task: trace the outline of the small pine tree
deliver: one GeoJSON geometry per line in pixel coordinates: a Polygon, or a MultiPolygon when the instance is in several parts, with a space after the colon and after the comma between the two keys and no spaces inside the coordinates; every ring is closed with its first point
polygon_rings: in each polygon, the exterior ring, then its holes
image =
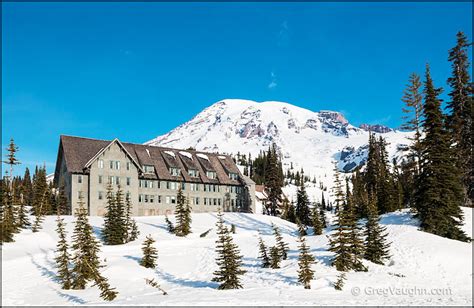
{"type": "Polygon", "coordinates": [[[71,288],[71,274],[69,266],[71,257],[68,251],[68,245],[66,237],[65,226],[64,221],[58,214],[57,221],[57,228],[56,230],[58,234],[59,240],[56,247],[56,255],[55,259],[57,270],[58,268],[58,273],[57,277],[61,283],[63,289],[67,290],[71,288]]]}
{"type": "Polygon", "coordinates": [[[300,251],[299,255],[298,264],[299,268],[298,273],[298,281],[303,284],[305,289],[311,289],[310,282],[313,278],[315,272],[311,269],[311,265],[315,263],[314,257],[310,253],[309,248],[306,244],[305,239],[302,235],[299,238],[300,244],[299,251],[300,251]]]}
{"type": "Polygon", "coordinates": [[[273,234],[275,237],[276,246],[278,249],[282,260],[286,260],[289,248],[288,243],[284,242],[283,238],[280,231],[278,227],[272,223],[272,226],[273,234]]]}
{"type": "Polygon", "coordinates": [[[315,205],[311,210],[311,218],[312,226],[314,231],[314,235],[321,235],[322,233],[322,231],[323,225],[322,225],[320,213],[317,205],[315,205]]]}
{"type": "Polygon", "coordinates": [[[14,242],[14,233],[16,232],[15,223],[15,218],[13,206],[13,197],[8,184],[2,179],[2,201],[1,208],[2,206],[1,236],[2,244],[5,242],[14,242]]]}
{"type": "Polygon", "coordinates": [[[178,191],[177,198],[177,203],[175,213],[176,220],[175,235],[182,237],[187,236],[191,231],[191,208],[189,202],[189,198],[187,198],[183,195],[181,186],[178,191]]]}
{"type": "Polygon", "coordinates": [[[346,279],[346,275],[345,273],[341,273],[338,277],[337,281],[335,282],[334,287],[337,290],[342,290],[343,286],[344,286],[344,282],[346,279]]]}
{"type": "Polygon", "coordinates": [[[87,210],[85,209],[83,199],[79,197],[78,207],[76,211],[76,220],[72,238],[72,247],[73,253],[72,262],[74,265],[72,271],[72,289],[85,289],[87,282],[96,279],[98,271],[101,266],[99,260],[98,254],[100,249],[99,247],[99,243],[93,234],[93,230],[88,220],[87,210]]]}
{"type": "Polygon", "coordinates": [[[140,262],[140,265],[145,267],[148,268],[155,268],[156,266],[156,261],[158,257],[158,252],[156,248],[151,245],[153,245],[155,241],[151,236],[152,235],[148,235],[145,240],[142,247],[143,257],[140,262]]]}
{"type": "Polygon", "coordinates": [[[274,246],[270,248],[270,266],[272,269],[276,269],[280,268],[280,264],[282,256],[281,255],[280,251],[277,246],[274,246]]]}
{"type": "Polygon", "coordinates": [[[165,216],[165,221],[167,225],[168,232],[174,234],[175,230],[175,228],[173,224],[168,218],[169,217],[165,216]]]}
{"type": "Polygon", "coordinates": [[[130,199],[130,198],[127,194],[126,201],[126,212],[125,221],[127,228],[127,242],[133,241],[137,239],[139,234],[138,226],[137,226],[136,222],[132,217],[132,205],[130,199]]]}
{"type": "Polygon", "coordinates": [[[298,235],[301,236],[305,236],[307,235],[306,228],[299,220],[300,219],[297,219],[298,235]]]}
{"type": "Polygon", "coordinates": [[[389,251],[390,243],[387,243],[386,237],[387,237],[386,231],[385,227],[380,226],[379,221],[378,212],[376,208],[376,204],[374,198],[369,199],[368,212],[368,217],[364,234],[366,237],[364,258],[374,263],[379,264],[383,264],[385,260],[389,258],[389,251]]]}
{"type": "Polygon", "coordinates": [[[17,227],[22,229],[26,229],[27,227],[31,226],[31,224],[29,220],[28,215],[24,202],[21,202],[21,203],[18,210],[18,219],[17,223],[18,223],[17,227]]]}
{"type": "Polygon", "coordinates": [[[267,253],[267,248],[261,237],[259,237],[259,259],[261,259],[263,268],[267,268],[270,267],[270,259],[267,253]]]}
{"type": "Polygon", "coordinates": [[[296,216],[296,218],[300,220],[301,223],[307,226],[311,225],[311,214],[309,206],[309,199],[305,189],[304,182],[305,181],[301,181],[301,184],[297,192],[297,200],[295,212],[296,216]]]}
{"type": "Polygon", "coordinates": [[[323,229],[327,228],[327,225],[325,211],[325,205],[321,204],[318,204],[319,210],[320,219],[322,226],[323,229]]]}
{"type": "Polygon", "coordinates": [[[218,220],[216,224],[218,238],[216,242],[216,251],[217,257],[216,262],[219,268],[218,270],[214,272],[214,277],[211,281],[220,282],[219,289],[237,289],[242,288],[240,281],[240,276],[247,272],[241,268],[242,264],[242,256],[241,256],[237,245],[233,243],[232,237],[228,229],[224,224],[223,215],[220,208],[218,210],[218,220]]]}

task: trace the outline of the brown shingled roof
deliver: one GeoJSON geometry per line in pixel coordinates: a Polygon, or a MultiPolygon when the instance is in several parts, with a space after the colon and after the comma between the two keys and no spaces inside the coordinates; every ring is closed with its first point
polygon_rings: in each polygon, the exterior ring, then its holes
{"type": "MultiPolygon", "coordinates": [[[[243,181],[242,175],[230,156],[213,153],[209,153],[191,150],[182,150],[138,144],[128,143],[121,143],[128,153],[140,166],[147,165],[153,165],[155,168],[156,178],[164,180],[223,184],[230,185],[241,185],[243,181]],[[169,167],[176,167],[181,169],[181,176],[172,176],[169,171],[169,167]],[[199,173],[199,178],[193,178],[189,176],[188,169],[197,169],[199,173]],[[218,177],[215,180],[207,178],[205,171],[215,171],[218,177]],[[228,172],[238,173],[240,180],[230,180],[228,172]],[[192,159],[178,153],[182,151],[186,152],[192,155],[192,159]],[[208,160],[197,156],[198,152],[205,155],[210,159],[208,160]],[[174,157],[164,152],[169,151],[175,153],[174,157]]],[[[64,156],[68,172],[77,173],[82,173],[87,163],[100,151],[109,145],[112,141],[94,139],[61,135],[60,140],[60,151],[64,156]]],[[[154,177],[148,174],[147,177],[154,177]]],[[[58,162],[59,158],[60,153],[58,153],[58,162]]]]}

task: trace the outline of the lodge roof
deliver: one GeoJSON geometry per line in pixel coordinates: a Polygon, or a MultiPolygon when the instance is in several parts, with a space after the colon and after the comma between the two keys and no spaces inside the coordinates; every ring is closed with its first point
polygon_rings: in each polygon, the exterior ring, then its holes
{"type": "Polygon", "coordinates": [[[73,173],[87,173],[91,164],[95,162],[103,151],[111,145],[117,143],[131,160],[139,169],[139,177],[152,179],[180,181],[232,185],[240,185],[244,184],[244,178],[233,160],[230,156],[217,153],[209,153],[192,150],[185,150],[122,142],[117,139],[111,140],[103,140],[71,136],[61,135],[56,168],[55,177],[58,176],[61,159],[64,159],[67,171],[73,173]],[[143,165],[153,165],[155,170],[152,174],[143,172],[143,165]],[[179,168],[180,172],[179,176],[173,176],[170,172],[171,167],[179,168]],[[206,171],[214,171],[217,175],[216,179],[207,178],[206,171]],[[187,171],[191,169],[198,170],[198,177],[191,177],[187,171]],[[239,175],[239,180],[231,180],[228,173],[235,173],[239,175]]]}

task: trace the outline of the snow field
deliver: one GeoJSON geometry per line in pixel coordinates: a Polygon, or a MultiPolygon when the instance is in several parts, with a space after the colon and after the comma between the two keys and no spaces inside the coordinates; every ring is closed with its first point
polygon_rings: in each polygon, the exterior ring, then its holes
{"type": "MultiPolygon", "coordinates": [[[[217,290],[218,283],[211,282],[215,266],[215,225],[217,218],[215,213],[193,214],[192,234],[185,238],[179,238],[167,232],[164,216],[136,217],[140,235],[138,241],[116,246],[101,246],[101,259],[107,261],[103,273],[120,294],[112,303],[116,305],[354,305],[472,305],[472,244],[455,241],[418,231],[417,222],[407,210],[382,215],[381,223],[388,229],[392,257],[385,267],[364,261],[369,268],[369,272],[349,272],[343,291],[335,291],[332,285],[339,273],[330,265],[332,253],[327,251],[329,228],[322,236],[307,236],[307,242],[318,263],[313,266],[315,274],[311,290],[306,290],[297,281],[298,258],[297,227],[291,223],[271,216],[236,213],[225,213],[224,217],[227,223],[236,225],[236,232],[233,236],[241,251],[246,272],[242,277],[243,290],[217,290]],[[281,269],[264,269],[259,266],[257,241],[260,233],[267,246],[275,245],[270,222],[278,226],[290,247],[289,258],[281,263],[281,269]],[[158,267],[154,269],[142,268],[138,263],[142,255],[141,245],[148,233],[154,237],[158,251],[158,267]],[[158,290],[145,284],[145,278],[154,278],[169,294],[165,296],[158,290]],[[214,229],[204,239],[198,236],[210,228],[214,229]],[[408,294],[414,292],[430,292],[434,289],[440,294],[408,294]]],[[[16,236],[16,242],[4,244],[2,248],[2,305],[74,305],[79,304],[96,305],[109,304],[99,298],[99,290],[95,287],[90,287],[85,290],[62,290],[55,279],[54,252],[57,238],[55,217],[47,217],[40,232],[36,233],[27,230],[16,236]]],[[[472,237],[472,209],[464,209],[467,223],[464,230],[472,237]]],[[[91,217],[90,221],[97,236],[103,221],[101,217],[91,217]]],[[[68,236],[72,236],[73,218],[66,216],[68,236]]]]}

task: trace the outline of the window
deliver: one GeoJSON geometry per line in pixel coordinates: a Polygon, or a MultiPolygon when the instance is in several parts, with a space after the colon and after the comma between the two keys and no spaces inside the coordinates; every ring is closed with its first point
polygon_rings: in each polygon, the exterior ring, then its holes
{"type": "Polygon", "coordinates": [[[154,166],[150,165],[144,165],[143,168],[146,174],[147,173],[153,173],[154,171],[154,166]]]}
{"type": "Polygon", "coordinates": [[[82,183],[82,175],[78,175],[78,179],[77,177],[78,180],[78,183],[82,183]]]}
{"type": "Polygon", "coordinates": [[[232,180],[238,180],[238,174],[236,173],[229,173],[229,178],[232,180]]]}
{"type": "Polygon", "coordinates": [[[126,197],[125,200],[131,200],[131,193],[130,192],[126,192],[125,197],[126,197]]]}
{"type": "Polygon", "coordinates": [[[82,191],[78,191],[78,197],[79,199],[83,198],[83,192],[82,191]]]}
{"type": "Polygon", "coordinates": [[[196,197],[195,199],[195,203],[193,204],[198,205],[199,205],[199,197],[196,197]]]}
{"type": "Polygon", "coordinates": [[[98,183],[101,184],[102,184],[102,175],[99,175],[98,178],[98,183]]]}
{"type": "Polygon", "coordinates": [[[220,207],[221,203],[221,199],[220,198],[216,199],[218,200],[218,204],[220,207]]]}
{"type": "Polygon", "coordinates": [[[231,206],[234,207],[234,199],[231,199],[231,206]]]}
{"type": "Polygon", "coordinates": [[[184,190],[185,190],[185,186],[186,187],[184,182],[182,183],[181,184],[181,189],[184,190]]]}
{"type": "Polygon", "coordinates": [[[114,161],[110,161],[109,164],[110,169],[113,169],[114,165],[114,161]]]}
{"type": "Polygon", "coordinates": [[[171,196],[171,204],[175,204],[176,202],[176,197],[175,196],[171,196]]]}
{"type": "Polygon", "coordinates": [[[193,191],[198,191],[199,189],[199,184],[193,183],[191,183],[190,186],[190,190],[193,191]]]}
{"type": "Polygon", "coordinates": [[[157,197],[157,202],[160,203],[162,202],[162,198],[161,197],[163,196],[159,195],[157,197]]]}
{"type": "Polygon", "coordinates": [[[170,200],[171,200],[170,196],[166,196],[166,204],[170,204],[170,200]]]}
{"type": "Polygon", "coordinates": [[[217,200],[215,197],[213,200],[214,205],[217,205],[217,200]]]}
{"type": "Polygon", "coordinates": [[[131,182],[131,178],[129,177],[127,177],[126,180],[126,185],[129,186],[130,186],[131,182]]]}
{"type": "Polygon", "coordinates": [[[179,176],[180,174],[180,169],[175,167],[171,167],[170,170],[170,174],[173,176],[179,176]]]}
{"type": "Polygon", "coordinates": [[[189,169],[188,172],[189,176],[192,177],[198,177],[198,170],[194,169],[189,169]]]}
{"type": "Polygon", "coordinates": [[[143,194],[139,194],[139,200],[137,201],[142,202],[143,202],[143,194]]]}
{"type": "Polygon", "coordinates": [[[147,203],[149,202],[149,195],[145,194],[144,197],[144,202],[147,203]]]}
{"type": "Polygon", "coordinates": [[[173,190],[177,190],[178,188],[178,183],[176,182],[168,182],[169,184],[169,189],[173,190]]]}
{"type": "Polygon", "coordinates": [[[216,172],[214,171],[207,171],[206,174],[207,177],[211,179],[216,179],[216,172]]]}
{"type": "Polygon", "coordinates": [[[149,186],[148,184],[149,188],[153,188],[153,182],[151,179],[149,182],[149,186]]]}
{"type": "Polygon", "coordinates": [[[204,198],[203,202],[204,200],[204,205],[207,205],[207,199],[205,196],[204,198]]]}
{"type": "Polygon", "coordinates": [[[120,183],[120,177],[117,176],[116,179],[116,184],[119,185],[120,183]]]}
{"type": "Polygon", "coordinates": [[[167,181],[166,184],[166,188],[169,189],[170,189],[170,182],[167,181]]]}
{"type": "Polygon", "coordinates": [[[98,161],[98,168],[103,169],[104,165],[104,163],[102,159],[101,159],[99,160],[98,161]]]}
{"type": "Polygon", "coordinates": [[[120,170],[120,161],[115,161],[115,169],[120,170]]]}
{"type": "Polygon", "coordinates": [[[150,203],[154,203],[154,195],[150,195],[149,198],[150,203]]]}
{"type": "Polygon", "coordinates": [[[130,170],[130,162],[126,162],[126,170],[130,170]]]}
{"type": "Polygon", "coordinates": [[[98,198],[99,200],[103,200],[103,193],[104,192],[100,191],[98,193],[98,198]]]}

